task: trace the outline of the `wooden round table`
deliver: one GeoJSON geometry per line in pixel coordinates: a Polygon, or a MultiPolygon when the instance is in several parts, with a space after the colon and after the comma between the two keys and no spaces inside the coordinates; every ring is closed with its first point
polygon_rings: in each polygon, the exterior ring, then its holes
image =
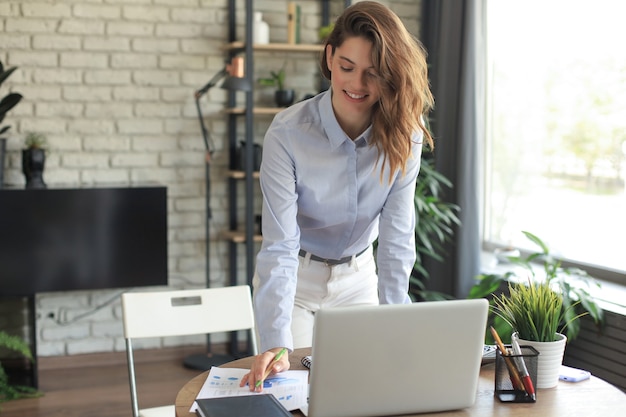
{"type": "MultiPolygon", "coordinates": [[[[488,364],[481,368],[475,405],[465,409],[445,412],[421,414],[415,415],[421,417],[427,416],[446,417],[452,416],[475,417],[503,416],[510,417],[526,417],[532,415],[544,417],[579,416],[592,417],[624,417],[626,410],[626,394],[612,385],[600,379],[593,376],[588,380],[576,383],[559,382],[555,388],[538,390],[536,403],[502,403],[494,397],[494,364],[488,364]]],[[[182,387],[175,400],[176,417],[198,417],[188,411],[209,374],[208,370],[195,377],[182,387]]],[[[302,370],[306,369],[300,362],[303,356],[310,354],[311,348],[295,350],[289,357],[292,370],[302,370]]],[[[248,357],[222,365],[222,367],[239,368],[249,368],[252,362],[253,357],[248,357]]],[[[295,416],[304,416],[297,410],[291,413],[295,416]]]]}

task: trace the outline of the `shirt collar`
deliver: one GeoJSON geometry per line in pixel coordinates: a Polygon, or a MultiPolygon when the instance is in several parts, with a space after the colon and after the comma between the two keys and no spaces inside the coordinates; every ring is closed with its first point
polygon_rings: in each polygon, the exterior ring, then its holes
{"type": "MultiPolygon", "coordinates": [[[[319,102],[319,111],[322,123],[332,149],[337,149],[344,141],[350,141],[350,139],[345,133],[338,122],[332,107],[332,90],[330,87],[324,94],[319,102]]],[[[369,143],[371,139],[371,133],[372,127],[371,125],[354,141],[356,145],[357,143],[363,140],[367,143],[369,143]]]]}

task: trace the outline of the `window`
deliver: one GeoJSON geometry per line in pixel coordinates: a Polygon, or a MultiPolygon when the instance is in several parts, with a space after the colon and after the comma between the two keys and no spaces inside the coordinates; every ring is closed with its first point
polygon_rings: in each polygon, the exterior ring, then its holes
{"type": "Polygon", "coordinates": [[[621,45],[626,36],[623,18],[626,14],[626,3],[609,0],[529,0],[522,2],[492,0],[487,2],[488,63],[486,177],[484,236],[487,245],[512,246],[524,249],[536,249],[521,232],[528,231],[543,239],[553,252],[573,262],[598,268],[594,275],[626,283],[626,49],[621,45]]]}

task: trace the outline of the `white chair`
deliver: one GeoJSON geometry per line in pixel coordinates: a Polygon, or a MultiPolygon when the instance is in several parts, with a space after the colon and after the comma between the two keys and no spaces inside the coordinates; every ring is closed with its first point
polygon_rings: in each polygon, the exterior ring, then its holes
{"type": "Polygon", "coordinates": [[[205,334],[243,330],[249,330],[248,337],[250,338],[253,354],[257,353],[255,326],[250,287],[245,285],[219,288],[144,292],[130,292],[122,294],[121,299],[122,303],[124,334],[126,346],[130,388],[133,417],[175,417],[175,406],[171,405],[140,410],[138,403],[132,339],[205,334]]]}

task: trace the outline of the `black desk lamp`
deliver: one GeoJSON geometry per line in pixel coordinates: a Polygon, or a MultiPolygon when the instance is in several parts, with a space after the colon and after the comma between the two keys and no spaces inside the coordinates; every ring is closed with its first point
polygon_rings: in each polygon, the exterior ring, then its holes
{"type": "Polygon", "coordinates": [[[250,91],[252,88],[249,80],[244,77],[244,64],[243,57],[233,57],[230,64],[228,64],[216,74],[212,78],[206,85],[194,93],[195,101],[204,142],[207,153],[207,163],[210,163],[210,159],[214,150],[214,144],[205,126],[203,119],[199,99],[205,94],[223,78],[227,76],[221,88],[233,91],[250,91]]]}
{"type": "MultiPolygon", "coordinates": [[[[210,222],[212,215],[210,204],[210,165],[215,147],[212,139],[204,123],[199,99],[213,87],[217,85],[222,78],[227,77],[220,88],[232,91],[250,91],[252,88],[250,81],[244,77],[244,64],[243,57],[233,57],[230,64],[228,64],[210,79],[208,83],[194,93],[195,101],[200,125],[206,150],[205,159],[206,209],[206,255],[206,284],[209,288],[210,280],[210,265],[209,261],[210,257],[209,244],[210,240],[210,222]]],[[[184,365],[189,368],[203,370],[208,370],[213,366],[218,366],[224,363],[237,359],[231,355],[214,354],[210,352],[210,335],[207,335],[207,353],[203,354],[190,355],[184,359],[184,365]]]]}

